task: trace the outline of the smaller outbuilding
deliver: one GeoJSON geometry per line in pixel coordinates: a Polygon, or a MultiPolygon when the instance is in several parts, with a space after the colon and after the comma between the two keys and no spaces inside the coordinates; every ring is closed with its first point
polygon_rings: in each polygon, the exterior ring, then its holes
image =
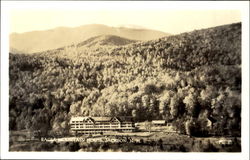
{"type": "Polygon", "coordinates": [[[153,120],[152,123],[154,126],[165,126],[166,125],[166,121],[164,120],[153,120]]]}

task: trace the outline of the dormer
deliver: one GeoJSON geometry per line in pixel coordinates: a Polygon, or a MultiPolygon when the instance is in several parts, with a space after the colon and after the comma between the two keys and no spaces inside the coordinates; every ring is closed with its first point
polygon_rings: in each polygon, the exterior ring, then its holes
{"type": "Polygon", "coordinates": [[[121,123],[121,122],[117,117],[113,117],[110,122],[112,122],[121,123]]]}
{"type": "Polygon", "coordinates": [[[95,123],[93,119],[89,117],[85,119],[85,123],[91,124],[95,123]]]}

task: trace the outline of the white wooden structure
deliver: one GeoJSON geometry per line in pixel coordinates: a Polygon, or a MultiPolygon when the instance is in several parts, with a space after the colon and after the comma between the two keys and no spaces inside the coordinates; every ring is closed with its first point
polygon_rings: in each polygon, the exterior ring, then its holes
{"type": "Polygon", "coordinates": [[[135,126],[133,121],[131,117],[72,117],[70,121],[70,123],[71,131],[75,133],[88,134],[101,134],[105,132],[132,132],[135,130],[135,126]]]}

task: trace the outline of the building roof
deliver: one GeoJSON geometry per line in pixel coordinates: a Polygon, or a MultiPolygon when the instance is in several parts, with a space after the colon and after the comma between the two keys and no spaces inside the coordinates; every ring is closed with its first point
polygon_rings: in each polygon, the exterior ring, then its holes
{"type": "Polygon", "coordinates": [[[89,119],[90,119],[95,122],[110,122],[113,118],[117,118],[120,122],[132,122],[133,120],[133,118],[131,117],[84,117],[79,116],[75,117],[71,117],[71,118],[70,122],[75,121],[85,121],[89,119]]]}
{"type": "Polygon", "coordinates": [[[111,120],[113,118],[111,117],[89,117],[92,119],[96,122],[107,122],[111,120]]]}
{"type": "Polygon", "coordinates": [[[76,117],[71,117],[71,118],[70,122],[75,121],[84,121],[88,119],[88,117],[82,117],[78,116],[76,117]]]}
{"type": "Polygon", "coordinates": [[[152,123],[155,124],[165,124],[166,123],[165,120],[153,120],[152,123]]]}

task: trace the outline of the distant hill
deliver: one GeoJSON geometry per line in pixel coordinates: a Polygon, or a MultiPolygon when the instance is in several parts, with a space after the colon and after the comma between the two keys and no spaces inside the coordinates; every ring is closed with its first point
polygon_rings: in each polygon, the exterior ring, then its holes
{"type": "Polygon", "coordinates": [[[39,52],[47,50],[54,49],[69,45],[74,43],[78,43],[88,39],[92,37],[103,35],[113,35],[123,37],[128,39],[145,41],[150,40],[157,39],[161,37],[168,36],[169,34],[162,32],[154,30],[144,29],[133,28],[119,27],[111,27],[103,25],[95,24],[90,25],[86,25],[74,28],[60,27],[54,29],[43,31],[35,31],[18,34],[19,33],[14,33],[10,35],[10,47],[15,48],[23,52],[28,53],[39,52]]]}
{"type": "MultiPolygon", "coordinates": [[[[52,56],[70,58],[77,57],[81,56],[81,57],[95,54],[104,53],[111,51],[115,48],[123,46],[130,44],[132,44],[136,42],[140,42],[141,41],[133,40],[117,36],[111,35],[100,35],[102,36],[98,36],[92,37],[77,44],[66,46],[55,49],[39,52],[39,54],[47,56],[52,56]]],[[[21,53],[19,52],[10,52],[13,53],[21,53]]]]}
{"type": "Polygon", "coordinates": [[[101,35],[103,36],[98,36],[90,38],[87,40],[78,44],[77,43],[77,47],[86,46],[86,47],[101,46],[121,46],[136,42],[138,41],[134,40],[131,40],[126,38],[118,37],[120,36],[108,35],[101,35]]]}

